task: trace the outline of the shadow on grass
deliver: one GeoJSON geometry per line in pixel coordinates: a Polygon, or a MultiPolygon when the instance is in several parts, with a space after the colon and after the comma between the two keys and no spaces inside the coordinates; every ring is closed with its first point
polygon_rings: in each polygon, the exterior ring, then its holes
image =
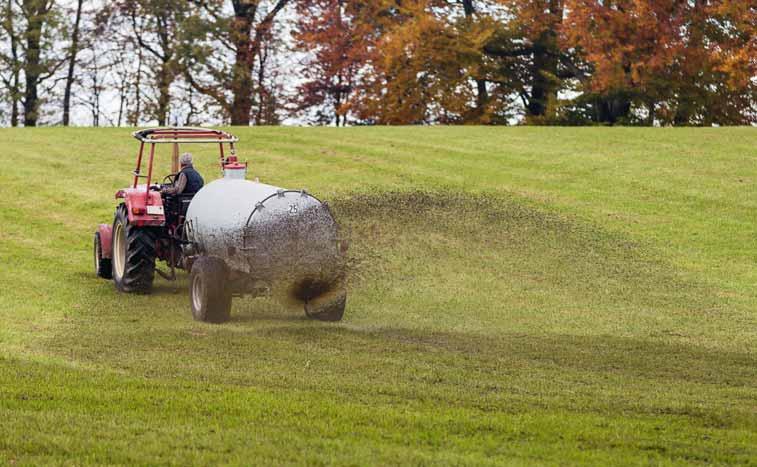
{"type": "Polygon", "coordinates": [[[474,367],[481,370],[499,371],[516,370],[532,366],[547,368],[573,369],[591,373],[609,373],[638,378],[662,380],[666,379],[757,388],[757,356],[748,353],[717,351],[654,339],[640,339],[605,336],[503,334],[495,337],[475,334],[423,331],[393,328],[363,330],[346,327],[290,327],[269,327],[262,333],[273,340],[284,342],[305,342],[309,345],[345,353],[359,348],[362,353],[413,355],[423,355],[422,359],[453,362],[464,367],[474,367]],[[439,359],[434,356],[446,356],[439,359]]]}
{"type": "Polygon", "coordinates": [[[253,327],[262,321],[275,322],[289,322],[293,323],[302,322],[308,322],[313,321],[304,314],[304,310],[293,310],[291,309],[286,311],[266,309],[267,310],[259,310],[255,309],[254,311],[242,313],[236,312],[232,313],[230,323],[253,327]]]}
{"type": "Polygon", "coordinates": [[[703,419],[706,424],[718,427],[753,422],[753,402],[757,394],[757,359],[750,353],[717,351],[659,340],[596,336],[502,334],[495,337],[455,332],[435,332],[389,327],[364,329],[346,324],[335,325],[306,321],[294,315],[272,318],[263,314],[248,314],[223,326],[189,325],[180,329],[168,329],[141,322],[128,329],[123,325],[90,327],[80,321],[66,333],[46,342],[47,348],[66,359],[139,378],[193,380],[215,385],[250,386],[276,391],[313,391],[339,400],[397,404],[432,403],[507,412],[538,409],[588,411],[592,412],[683,415],[703,419]]]}
{"type": "MultiPolygon", "coordinates": [[[[169,281],[162,278],[156,274],[152,290],[150,295],[154,296],[167,295],[174,295],[180,293],[188,293],[188,275],[183,271],[177,271],[177,279],[174,281],[169,281]]],[[[107,284],[113,287],[114,292],[118,293],[115,288],[112,279],[106,279],[97,277],[93,271],[78,271],[71,276],[76,279],[78,283],[86,285],[97,284],[107,284]]]]}

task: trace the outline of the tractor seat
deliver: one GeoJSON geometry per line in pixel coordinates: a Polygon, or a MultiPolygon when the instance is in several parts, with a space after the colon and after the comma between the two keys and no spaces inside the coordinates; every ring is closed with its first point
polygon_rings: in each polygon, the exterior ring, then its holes
{"type": "Polygon", "coordinates": [[[196,193],[190,194],[184,194],[178,195],[179,207],[179,212],[180,216],[185,217],[188,210],[190,204],[193,198],[196,193]]]}
{"type": "Polygon", "coordinates": [[[165,205],[167,214],[172,218],[175,216],[180,218],[185,217],[190,204],[196,193],[192,193],[190,194],[170,195],[166,195],[164,199],[164,205],[165,205]]]}

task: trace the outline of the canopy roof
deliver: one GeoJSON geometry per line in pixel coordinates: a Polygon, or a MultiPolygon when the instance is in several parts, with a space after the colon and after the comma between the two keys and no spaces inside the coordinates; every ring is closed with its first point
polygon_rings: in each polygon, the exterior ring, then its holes
{"type": "Polygon", "coordinates": [[[157,144],[168,143],[234,143],[240,139],[224,131],[205,128],[177,127],[145,129],[134,132],[133,136],[140,141],[144,143],[153,143],[157,144]]]}

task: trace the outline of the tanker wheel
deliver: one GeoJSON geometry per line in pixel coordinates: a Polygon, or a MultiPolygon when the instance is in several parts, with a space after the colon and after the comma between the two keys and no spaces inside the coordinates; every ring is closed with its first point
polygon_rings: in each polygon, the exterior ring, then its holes
{"type": "Polygon", "coordinates": [[[323,321],[334,322],[341,321],[343,317],[346,305],[346,293],[341,292],[337,294],[329,294],[323,297],[319,297],[313,300],[307,301],[304,306],[306,315],[312,319],[323,321]]]}
{"type": "Polygon", "coordinates": [[[231,291],[227,286],[228,273],[224,262],[218,258],[202,256],[192,264],[190,276],[190,302],[194,319],[200,321],[219,324],[228,321],[230,317],[232,297],[231,291]]]}
{"type": "Polygon", "coordinates": [[[126,208],[122,203],[117,209],[113,227],[112,254],[112,276],[117,289],[122,292],[130,293],[147,294],[152,290],[155,272],[157,233],[153,228],[137,227],[129,224],[126,208]]]}
{"type": "Polygon", "coordinates": [[[96,232],[94,236],[94,264],[97,277],[108,279],[112,279],[112,264],[111,259],[102,257],[102,246],[100,233],[96,232]]]}

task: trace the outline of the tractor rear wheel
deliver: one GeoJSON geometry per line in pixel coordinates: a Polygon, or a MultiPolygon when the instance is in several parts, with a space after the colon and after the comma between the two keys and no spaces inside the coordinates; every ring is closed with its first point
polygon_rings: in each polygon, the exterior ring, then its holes
{"type": "Polygon", "coordinates": [[[112,254],[112,276],[117,289],[122,292],[130,293],[147,294],[152,290],[155,272],[157,233],[155,229],[147,227],[139,227],[129,224],[126,207],[123,203],[117,209],[113,227],[112,254]]]}
{"type": "Polygon", "coordinates": [[[227,285],[228,273],[224,262],[218,258],[202,256],[193,263],[190,275],[190,302],[194,320],[219,324],[228,321],[230,317],[232,298],[231,291],[227,285]]]}
{"type": "Polygon", "coordinates": [[[323,321],[334,322],[341,321],[343,317],[346,305],[346,293],[342,291],[338,293],[326,295],[306,302],[304,307],[306,315],[312,319],[323,321]]]}
{"type": "Polygon", "coordinates": [[[103,257],[102,243],[100,233],[96,232],[94,236],[94,264],[97,277],[108,279],[112,279],[112,268],[111,259],[103,257]]]}

